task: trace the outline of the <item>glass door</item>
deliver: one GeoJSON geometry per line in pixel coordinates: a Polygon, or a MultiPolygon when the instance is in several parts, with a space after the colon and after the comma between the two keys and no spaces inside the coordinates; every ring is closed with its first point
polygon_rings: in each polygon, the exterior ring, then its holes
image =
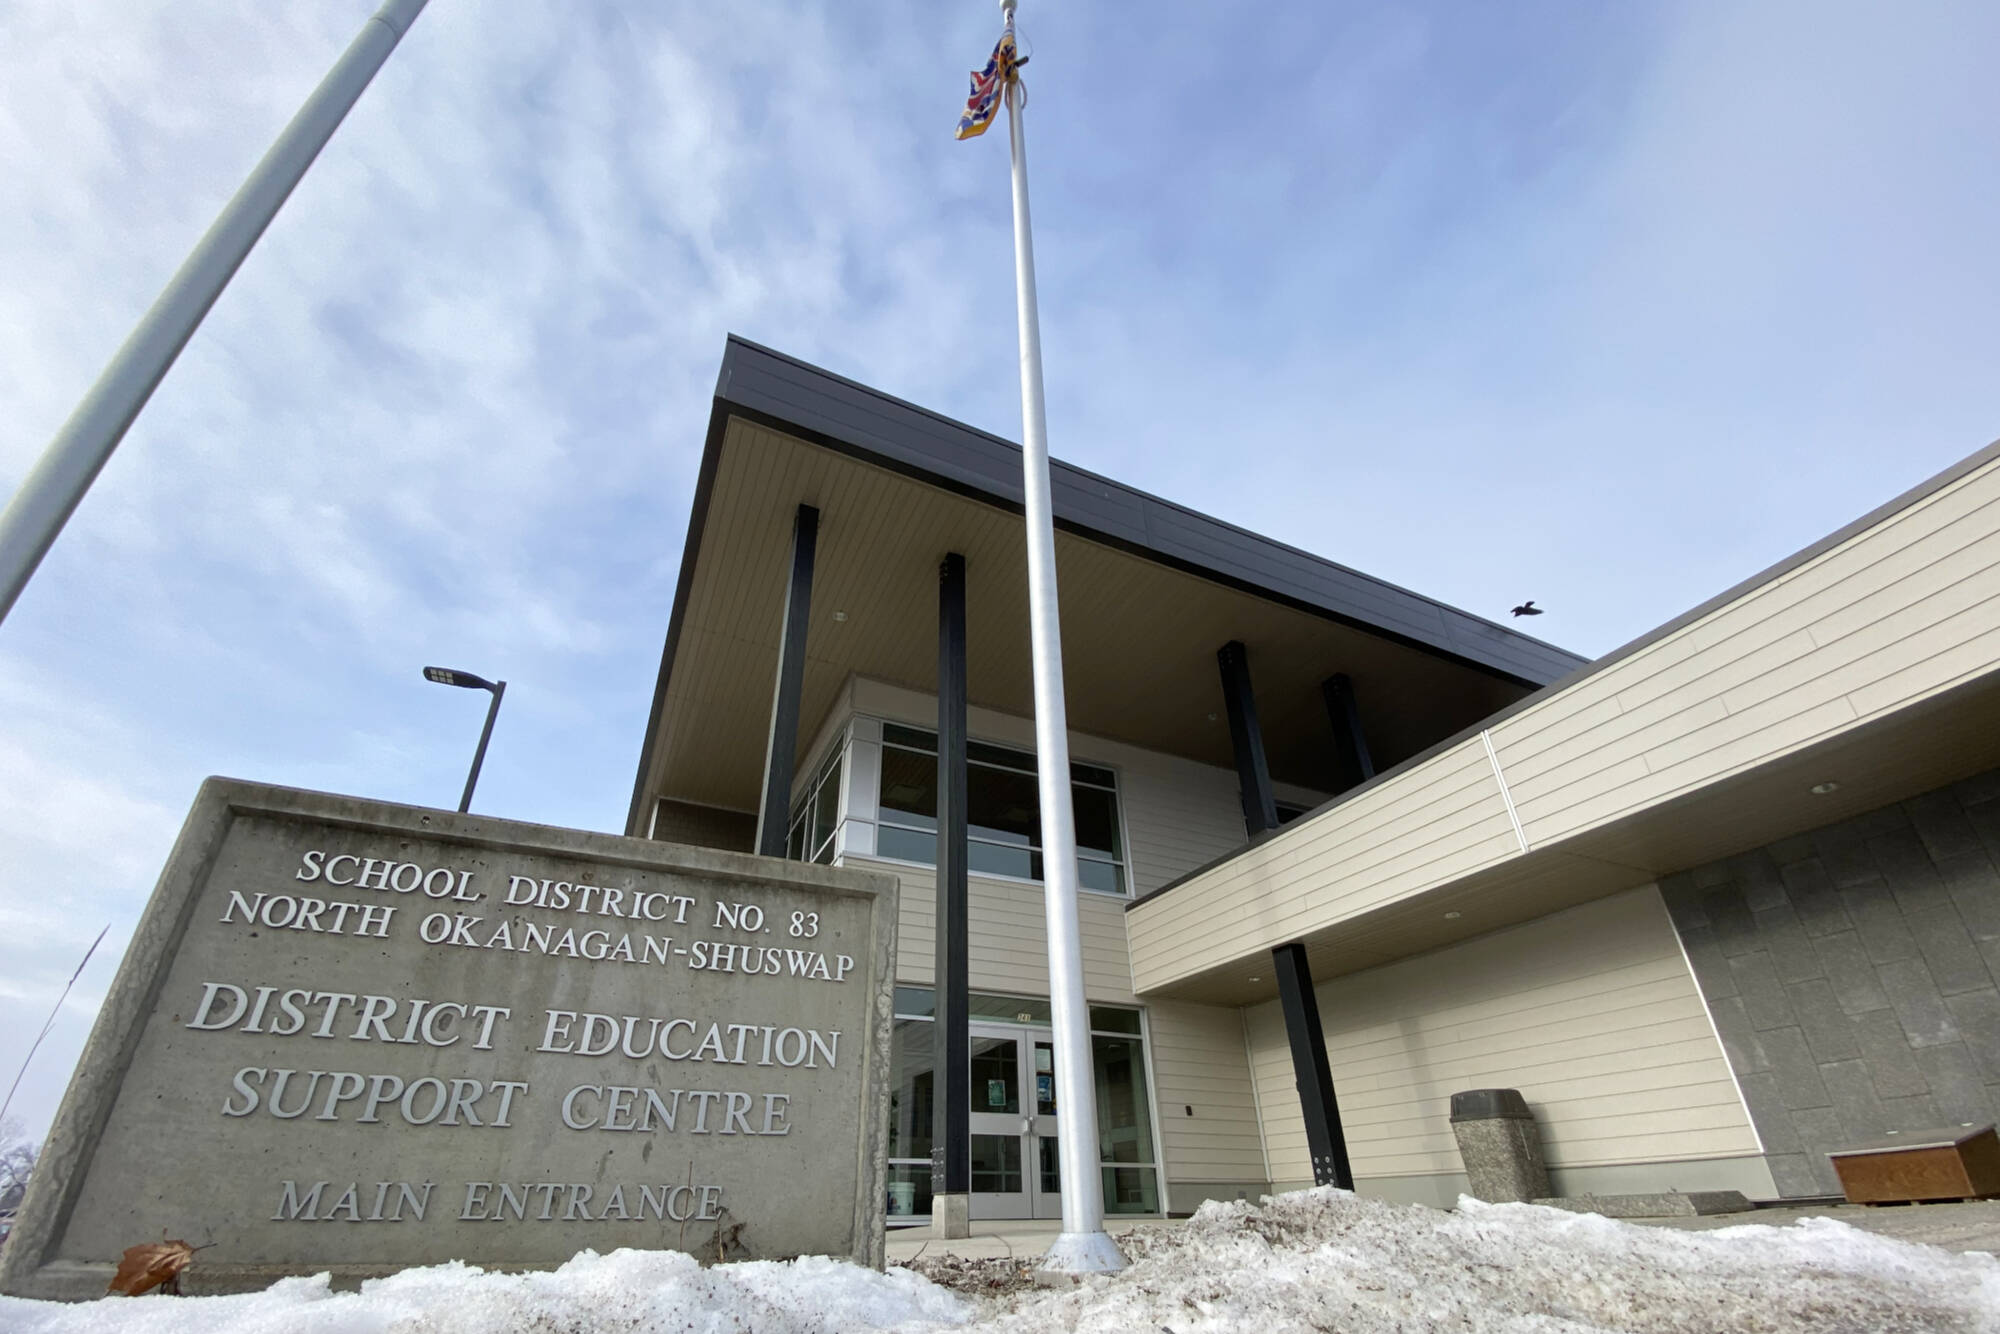
{"type": "Polygon", "coordinates": [[[970,1028],[970,1211],[973,1219],[1022,1219],[1060,1216],[1056,1102],[1052,1041],[1047,1030],[975,1025],[970,1028]]]}
{"type": "Polygon", "coordinates": [[[1016,1219],[1033,1217],[1032,1201],[1027,1194],[1023,1148],[1031,1119],[1023,1112],[1022,1031],[973,1025],[970,1031],[970,1214],[973,1219],[1016,1219]]]}

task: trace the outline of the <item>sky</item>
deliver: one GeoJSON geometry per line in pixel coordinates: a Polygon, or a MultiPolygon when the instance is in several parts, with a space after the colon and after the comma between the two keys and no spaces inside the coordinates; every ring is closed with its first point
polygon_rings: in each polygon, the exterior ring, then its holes
{"type": "MultiPolygon", "coordinates": [[[[486,696],[424,683],[422,665],[453,665],[510,683],[475,803],[493,816],[622,830],[725,334],[739,334],[1014,440],[1020,429],[1005,135],[958,144],[950,126],[999,28],[990,2],[435,0],[406,37],[178,360],[0,632],[0,1079],[10,1080],[91,938],[111,927],[30,1066],[9,1117],[42,1134],[198,783],[212,773],[420,804],[455,805],[486,696]]],[[[1165,6],[1023,0],[1032,190],[1054,455],[1491,618],[1534,597],[1541,638],[1598,656],[1867,512],[2000,435],[2000,82],[1989,77],[2000,9],[1984,1],[1483,6],[1434,0],[1165,6]]],[[[0,492],[10,492],[209,222],[374,8],[370,0],[6,0],[0,22],[0,492]]]]}

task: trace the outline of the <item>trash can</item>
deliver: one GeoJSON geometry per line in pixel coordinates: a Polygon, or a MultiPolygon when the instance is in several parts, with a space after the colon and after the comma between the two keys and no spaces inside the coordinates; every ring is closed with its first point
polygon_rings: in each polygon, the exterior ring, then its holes
{"type": "Polygon", "coordinates": [[[1468,1194],[1485,1202],[1515,1202],[1549,1198],[1553,1195],[1536,1124],[1520,1092],[1514,1089],[1479,1089],[1452,1094],[1450,1120],[1468,1178],[1468,1194]]]}

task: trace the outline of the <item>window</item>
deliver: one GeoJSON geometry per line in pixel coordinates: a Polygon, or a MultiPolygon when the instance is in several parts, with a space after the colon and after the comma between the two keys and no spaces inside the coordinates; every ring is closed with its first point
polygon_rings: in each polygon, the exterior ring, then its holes
{"type": "MultiPolygon", "coordinates": [[[[967,743],[968,869],[974,872],[1030,880],[1043,878],[1037,763],[1033,753],[977,741],[967,743]]],[[[877,841],[878,855],[925,864],[936,864],[937,767],[935,732],[884,722],[877,841]]],[[[1100,766],[1071,763],[1072,797],[1077,841],[1079,884],[1085,889],[1121,895],[1128,891],[1114,773],[1100,766]]]]}
{"type": "Polygon", "coordinates": [[[1143,1038],[1139,1034],[1139,1013],[1094,1006],[1090,1009],[1092,1060],[1098,1120],[1100,1166],[1105,1213],[1153,1214],[1160,1211],[1158,1184],[1143,1038]]]}
{"type": "Polygon", "coordinates": [[[841,779],[846,746],[842,740],[822,763],[793,812],[786,852],[787,859],[831,864],[834,856],[835,834],[838,828],[841,779]]]}
{"type": "Polygon", "coordinates": [[[896,987],[892,1041],[887,1214],[896,1222],[928,1216],[932,1208],[932,1162],[934,1054],[932,1044],[932,993],[929,989],[896,987]]]}

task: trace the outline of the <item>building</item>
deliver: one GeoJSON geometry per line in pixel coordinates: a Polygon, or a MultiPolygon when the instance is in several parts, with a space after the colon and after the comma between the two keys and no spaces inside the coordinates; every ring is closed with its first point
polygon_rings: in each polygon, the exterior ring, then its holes
{"type": "MultiPolygon", "coordinates": [[[[1834,1191],[1824,1150],[1889,1132],[1994,1119],[2000,1079],[2000,448],[1992,448],[1597,662],[1060,463],[1054,487],[1085,950],[1107,1209],[1154,1214],[1330,1178],[1328,1135],[1341,1132],[1361,1191],[1448,1205],[1465,1183],[1447,1116],[1454,1091],[1518,1087],[1536,1115],[1559,1192],[1737,1189],[1756,1199],[1834,1191]]],[[[968,1102],[958,1112],[974,1217],[1054,1216],[1058,1208],[1032,725],[1017,447],[742,340],[726,348],[627,833],[890,870],[903,885],[890,1207],[910,1220],[931,1209],[934,1043],[954,1036],[935,1020],[939,885],[963,884],[968,1102]]]]}

